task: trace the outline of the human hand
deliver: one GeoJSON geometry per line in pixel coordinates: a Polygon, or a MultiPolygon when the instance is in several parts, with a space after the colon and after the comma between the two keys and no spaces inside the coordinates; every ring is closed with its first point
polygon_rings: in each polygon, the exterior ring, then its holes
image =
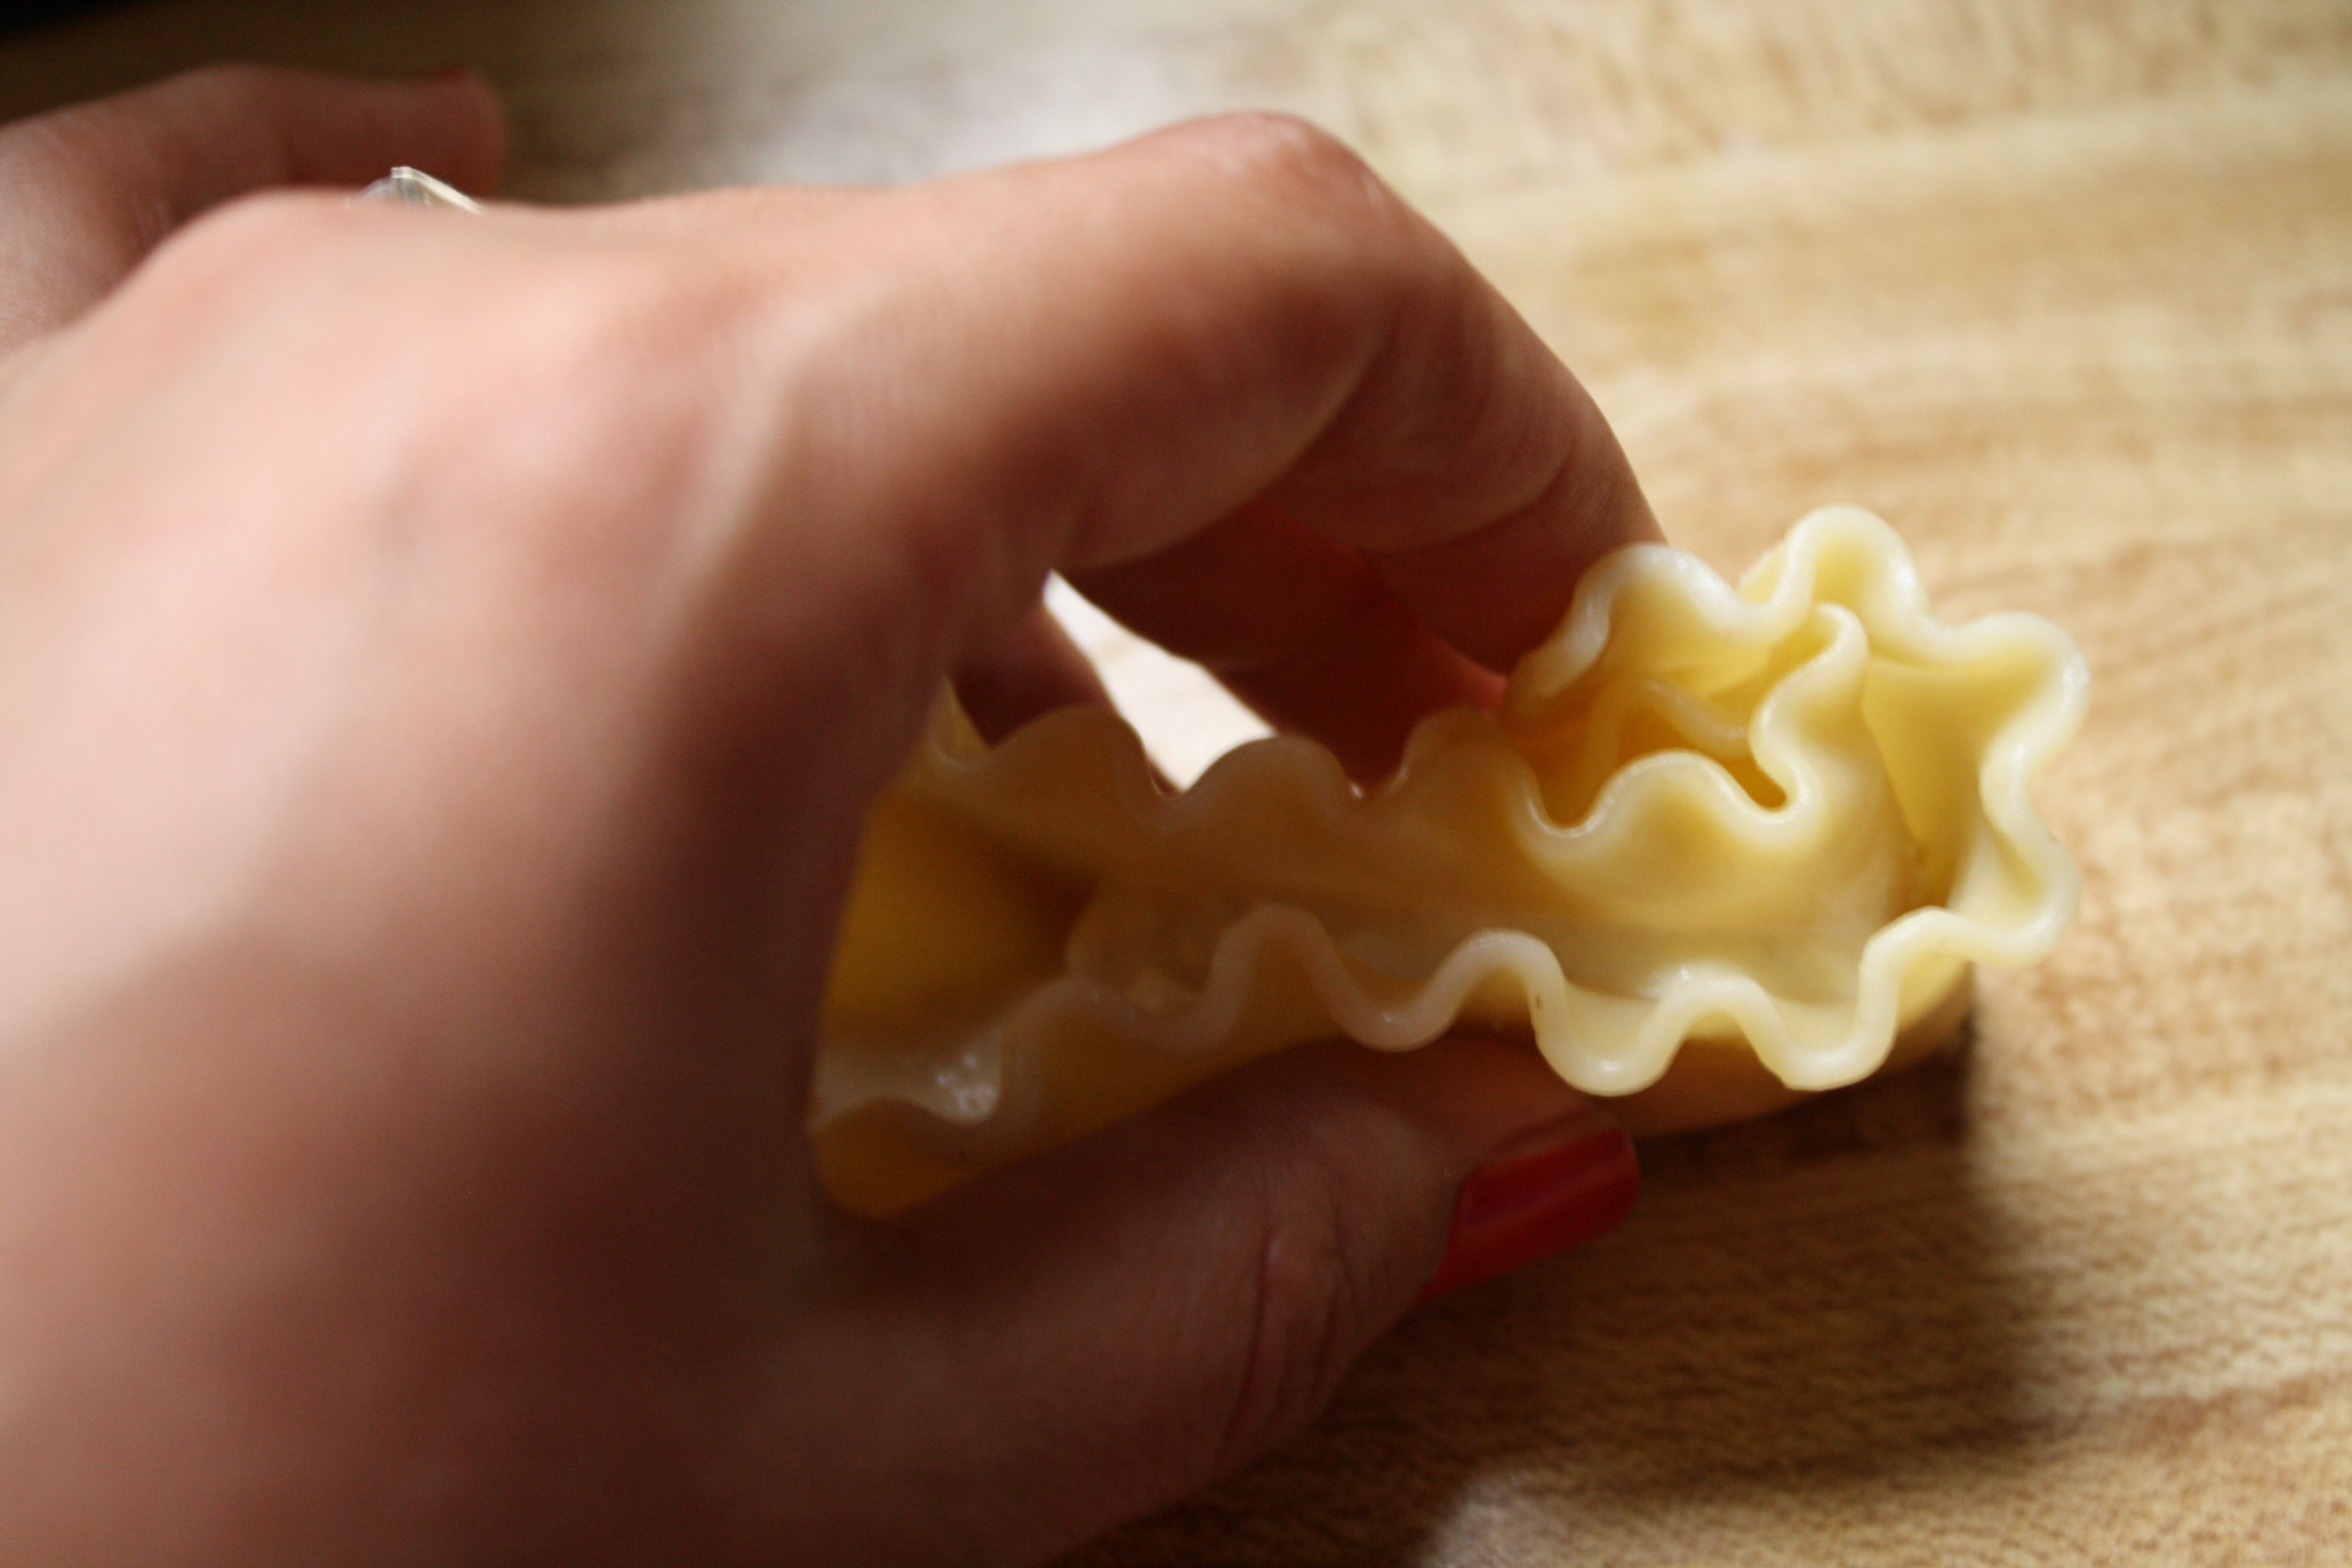
{"type": "Polygon", "coordinates": [[[1631,1157],[1528,1050],[1466,1039],[1397,1059],[1348,1047],[1291,1054],[883,1226],[842,1216],[814,1186],[801,1116],[829,947],[862,813],[903,754],[944,675],[998,728],[1084,684],[1036,605],[1048,569],[1371,775],[1422,711],[1494,697],[1496,671],[1553,626],[1583,565],[1654,526],[1615,442],[1576,382],[1449,246],[1328,138],[1278,118],[1206,121],[1102,153],[878,193],[748,190],[570,213],[496,207],[473,218],[247,189],[359,183],[400,162],[486,188],[500,158],[496,106],[470,79],[374,86],[238,69],[196,76],[0,132],[0,1529],[26,1562],[1031,1561],[1183,1492],[1295,1428],[1434,1274],[1462,1279],[1600,1224],[1623,1201],[1631,1157]],[[1457,1202],[1525,1205],[1447,1240],[1457,1202]]]}

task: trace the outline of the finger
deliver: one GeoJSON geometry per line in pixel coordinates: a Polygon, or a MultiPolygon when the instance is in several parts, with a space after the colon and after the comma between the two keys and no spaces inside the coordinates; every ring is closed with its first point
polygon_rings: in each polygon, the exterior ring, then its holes
{"type": "Polygon", "coordinates": [[[1620,543],[1664,537],[1610,435],[1611,458],[1596,463],[1569,461],[1555,480],[1553,489],[1517,512],[1468,535],[1424,546],[1370,552],[1367,559],[1383,583],[1430,626],[1445,628],[1451,643],[1490,670],[1507,673],[1518,658],[1550,634],[1565,616],[1578,580],[1600,554],[1620,543]],[[1505,579],[1528,585],[1517,594],[1496,593],[1496,584],[1505,579]],[[1609,520],[1603,526],[1561,525],[1560,518],[1609,520]]]}
{"type": "Polygon", "coordinates": [[[562,220],[568,224],[656,238],[666,237],[698,243],[707,240],[714,225],[755,225],[763,228],[803,228],[851,211],[887,194],[866,187],[812,185],[745,186],[655,197],[562,212],[562,220]]]}
{"type": "Polygon", "coordinates": [[[0,242],[0,351],[70,320],[104,295],[173,230],[204,210],[247,192],[278,185],[358,185],[405,163],[472,191],[496,184],[505,147],[502,115],[488,85],[472,76],[450,75],[404,82],[374,82],[258,67],[211,68],[0,128],[0,188],[8,191],[12,211],[0,242]]]}
{"type": "MultiPolygon", "coordinates": [[[[1024,1477],[1023,1496],[1059,1501],[1034,1546],[1038,1556],[1180,1495],[1246,1460],[1311,1418],[1355,1356],[1446,1268],[1461,1282],[1480,1271],[1454,1267],[1453,1220],[1493,1209],[1474,1173],[1504,1157],[1520,1262],[1540,1247],[1585,1239],[1622,1218],[1637,1182],[1630,1144],[1524,1047],[1461,1039],[1397,1058],[1341,1045],[1279,1057],[1059,1152],[953,1193],[901,1221],[880,1260],[886,1299],[903,1302],[912,1324],[894,1355],[929,1414],[909,1428],[953,1444],[982,1427],[1005,1473],[1024,1477]]],[[[947,1521],[982,1502],[932,1493],[947,1521]]],[[[926,1470],[920,1453],[896,1457],[926,1470]]]]}
{"type": "Polygon", "coordinates": [[[1199,123],[1090,157],[971,176],[868,205],[856,216],[856,284],[803,306],[792,330],[767,334],[796,355],[793,437],[802,452],[824,454],[829,491],[856,496],[898,543],[877,553],[866,530],[843,532],[884,593],[943,626],[942,668],[1021,613],[1048,567],[1087,573],[1155,554],[1262,494],[1299,521],[1365,553],[1390,589],[1442,639],[1490,667],[1502,668],[1556,622],[1584,564],[1654,528],[1621,450],[1590,398],[1525,323],[1437,233],[1327,137],[1289,121],[1258,117],[1199,123]]]}
{"type": "Polygon", "coordinates": [[[1324,741],[1352,776],[1369,782],[1394,770],[1412,725],[1425,714],[1451,705],[1491,706],[1500,692],[1500,679],[1439,639],[1388,587],[1362,554],[1260,502],[1252,502],[1229,519],[1153,555],[1079,575],[1073,585],[1133,630],[1201,664],[1276,728],[1301,731],[1324,741]]]}
{"type": "Polygon", "coordinates": [[[1052,709],[1088,702],[1108,703],[1110,698],[1093,665],[1041,602],[992,650],[963,664],[952,676],[959,699],[984,738],[996,742],[1030,720],[1052,709]]]}

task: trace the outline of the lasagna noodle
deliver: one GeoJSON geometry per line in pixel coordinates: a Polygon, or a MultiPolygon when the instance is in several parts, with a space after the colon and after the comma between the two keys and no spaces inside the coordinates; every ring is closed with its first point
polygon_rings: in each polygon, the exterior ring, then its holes
{"type": "Polygon", "coordinates": [[[1933,618],[1898,536],[1870,513],[1839,507],[1807,516],[1733,588],[1691,555],[1654,543],[1620,549],[1588,572],[1559,631],[1519,662],[1498,712],[1442,711],[1419,724],[1393,776],[1360,792],[1318,743],[1282,734],[1235,748],[1181,795],[1160,784],[1133,731],[1107,707],[1055,710],[990,748],[944,694],[913,757],[870,816],[825,1005],[811,1116],[822,1169],[847,1206],[880,1214],[1107,1123],[1251,1058],[1318,1037],[1408,1050],[1462,1025],[1528,1035],[1558,1073],[1646,1132],[1727,1121],[1862,1079],[1951,1033],[1972,963],[2028,964],[2049,952],[2076,902],[2072,866],[2031,805],[2030,780],[2079,724],[2088,678],[2072,642],[2039,617],[2002,614],[1953,627],[1933,618]]]}

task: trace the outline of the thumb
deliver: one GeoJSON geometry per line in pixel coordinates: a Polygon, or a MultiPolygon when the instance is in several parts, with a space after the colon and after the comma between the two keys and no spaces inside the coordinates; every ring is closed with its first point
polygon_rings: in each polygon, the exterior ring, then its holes
{"type": "Polygon", "coordinates": [[[1523,1046],[1458,1038],[1398,1057],[1343,1045],[1286,1053],[1054,1154],[963,1188],[910,1215],[888,1237],[886,1268],[929,1342],[901,1363],[925,1381],[934,1404],[967,1412],[933,1423],[943,1440],[966,1444],[985,1430],[994,1495],[1059,1500],[1038,1521],[1041,1552],[1066,1545],[1190,1491],[1302,1426],[1322,1406],[1354,1358],[1424,1293],[1467,1283],[1610,1229],[1629,1209],[1638,1181],[1631,1142],[1523,1046]]]}
{"type": "Polygon", "coordinates": [[[503,158],[504,130],[497,101],[485,83],[459,72],[404,82],[374,82],[262,67],[227,66],[207,68],[0,127],[0,190],[7,193],[8,222],[0,237],[0,353],[71,319],[98,300],[173,229],[207,208],[254,190],[289,184],[355,185],[378,177],[397,163],[414,163],[470,190],[494,185],[503,158]]]}

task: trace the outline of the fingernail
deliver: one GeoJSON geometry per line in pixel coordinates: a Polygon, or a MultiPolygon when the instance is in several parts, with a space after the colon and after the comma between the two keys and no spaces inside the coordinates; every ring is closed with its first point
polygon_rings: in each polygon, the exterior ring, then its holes
{"type": "Polygon", "coordinates": [[[1458,1194],[1444,1257],[1420,1298],[1426,1301],[1596,1238],[1617,1226],[1632,1208],[1640,1185],[1638,1163],[1631,1139],[1617,1127],[1597,1128],[1591,1117],[1584,1116],[1530,1133],[1500,1151],[1469,1175],[1458,1194]]]}

